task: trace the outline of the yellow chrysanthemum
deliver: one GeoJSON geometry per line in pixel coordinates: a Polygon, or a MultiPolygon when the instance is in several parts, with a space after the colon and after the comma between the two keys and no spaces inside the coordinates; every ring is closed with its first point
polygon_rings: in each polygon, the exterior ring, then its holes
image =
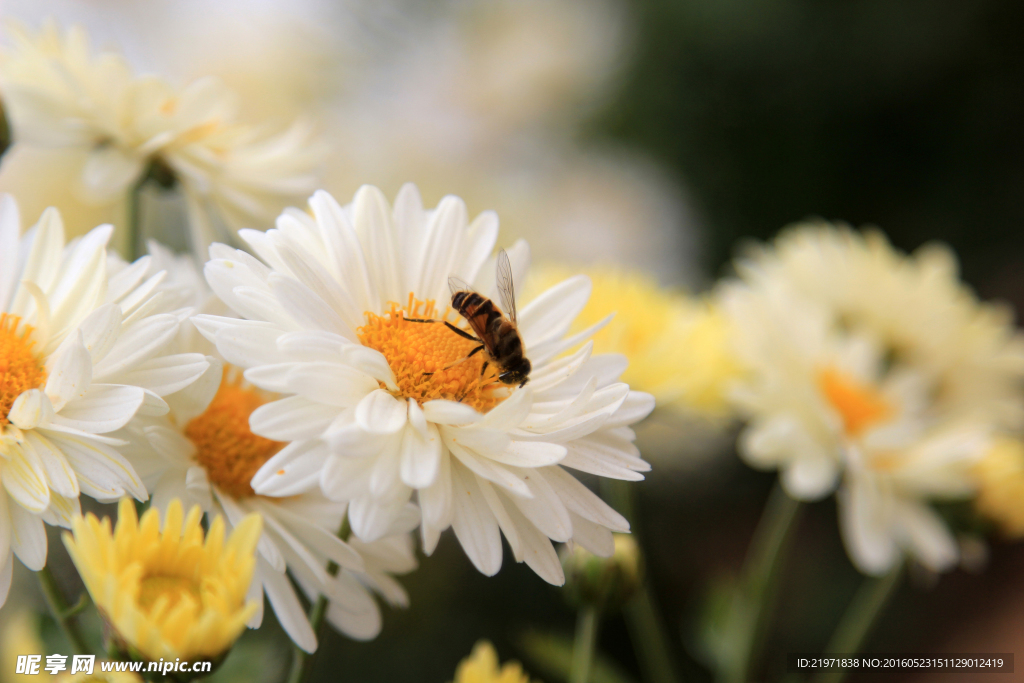
{"type": "Polygon", "coordinates": [[[147,659],[214,659],[229,650],[258,606],[252,602],[246,604],[245,596],[253,576],[256,545],[262,530],[262,521],[258,514],[249,515],[240,522],[225,542],[225,525],[222,517],[215,518],[205,539],[200,522],[202,511],[195,505],[184,520],[181,502],[176,499],[170,503],[162,533],[158,511],[150,508],[139,521],[132,500],[121,500],[116,528],[112,532],[109,518],[100,521],[92,514],[74,521],[73,534],[64,534],[65,544],[95,604],[125,644],[147,659]]]}
{"type": "MultiPolygon", "coordinates": [[[[660,287],[650,276],[609,267],[595,267],[585,271],[592,281],[592,291],[588,304],[577,318],[570,333],[578,332],[614,313],[616,318],[594,337],[594,353],[620,353],[630,359],[621,379],[635,389],[653,394],[659,406],[671,405],[711,416],[724,416],[727,411],[725,396],[727,386],[740,372],[740,367],[730,350],[729,331],[725,317],[711,302],[660,287]]],[[[530,290],[540,292],[572,274],[567,268],[548,266],[531,271],[530,290]]]]}
{"type": "Polygon", "coordinates": [[[1024,537],[1024,444],[1021,440],[1003,437],[997,440],[973,469],[978,488],[975,506],[982,515],[996,522],[1007,536],[1014,538],[1024,537]]]}
{"type": "Polygon", "coordinates": [[[493,646],[488,641],[480,641],[475,645],[472,654],[460,663],[456,671],[454,683],[531,683],[528,675],[524,673],[520,664],[516,662],[509,662],[500,668],[497,655],[493,646]]]}

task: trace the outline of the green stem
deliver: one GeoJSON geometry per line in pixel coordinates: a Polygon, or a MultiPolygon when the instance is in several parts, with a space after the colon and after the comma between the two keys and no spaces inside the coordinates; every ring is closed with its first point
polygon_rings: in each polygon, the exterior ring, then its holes
{"type": "Polygon", "coordinates": [[[44,566],[37,574],[39,578],[40,585],[52,613],[76,654],[86,654],[90,651],[74,617],[84,607],[80,606],[82,601],[72,607],[68,606],[49,566],[44,566]]]}
{"type": "MultiPolygon", "coordinates": [[[[867,578],[855,594],[826,647],[825,653],[848,654],[855,654],[859,652],[867,636],[900,585],[903,572],[903,564],[900,563],[884,576],[879,578],[867,578]]],[[[847,670],[837,669],[821,670],[814,679],[815,683],[840,683],[846,678],[847,670]]]]}
{"type": "Polygon", "coordinates": [[[592,606],[584,606],[578,613],[573,655],[569,676],[568,683],[588,683],[596,646],[597,630],[599,617],[597,609],[592,606]]]}
{"type": "MultiPolygon", "coordinates": [[[[645,578],[637,593],[624,607],[624,616],[633,646],[645,681],[649,683],[675,683],[679,680],[670,652],[669,641],[649,581],[645,578]]],[[[612,479],[601,479],[601,491],[607,502],[630,521],[632,533],[639,538],[636,510],[636,483],[612,479]]]]}
{"type": "Polygon", "coordinates": [[[145,253],[145,241],[142,228],[141,213],[141,192],[149,180],[149,175],[147,171],[130,189],[126,200],[128,237],[129,262],[133,262],[145,253]]]}
{"type": "MultiPolygon", "coordinates": [[[[293,657],[292,664],[287,683],[304,683],[310,676],[316,653],[307,653],[296,645],[293,648],[293,657]]],[[[312,628],[317,637],[318,652],[324,636],[324,624],[329,602],[325,595],[320,595],[310,608],[309,619],[312,628]]],[[[347,514],[343,519],[337,535],[344,541],[348,538],[350,530],[347,514]]],[[[332,577],[336,576],[341,567],[332,561],[327,564],[327,572],[332,577]]]]}
{"type": "Polygon", "coordinates": [[[634,646],[644,681],[651,683],[677,683],[678,679],[670,652],[662,620],[657,610],[649,583],[644,580],[638,592],[624,607],[624,615],[631,640],[634,646]]]}
{"type": "Polygon", "coordinates": [[[752,670],[763,647],[769,620],[775,600],[782,564],[791,543],[801,505],[784,491],[780,483],[776,482],[754,534],[743,569],[740,586],[734,599],[729,628],[733,643],[719,664],[718,680],[728,683],[745,683],[751,679],[752,670]]]}

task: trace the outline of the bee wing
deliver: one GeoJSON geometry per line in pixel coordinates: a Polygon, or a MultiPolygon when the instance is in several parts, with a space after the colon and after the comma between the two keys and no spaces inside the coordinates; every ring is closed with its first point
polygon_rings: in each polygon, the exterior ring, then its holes
{"type": "Polygon", "coordinates": [[[467,291],[471,292],[475,291],[474,288],[463,280],[455,276],[449,276],[448,281],[450,291],[453,296],[457,293],[463,291],[467,291]]]}
{"type": "Polygon", "coordinates": [[[517,323],[517,312],[515,300],[515,295],[511,264],[508,255],[504,249],[500,249],[496,261],[496,274],[498,291],[502,309],[508,316],[513,323],[517,323]]]}

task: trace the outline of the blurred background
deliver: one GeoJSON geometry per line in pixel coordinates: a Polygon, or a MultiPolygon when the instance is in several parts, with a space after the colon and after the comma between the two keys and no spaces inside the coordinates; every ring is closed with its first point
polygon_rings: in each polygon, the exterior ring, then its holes
{"type": "MultiPolygon", "coordinates": [[[[465,198],[472,213],[495,208],[502,219],[502,243],[528,238],[536,260],[574,264],[615,263],[649,272],[662,283],[699,291],[723,273],[739,240],[769,238],[786,224],[811,216],[879,226],[904,250],[940,239],[959,253],[964,277],[981,295],[1024,307],[1024,4],[1010,0],[831,0],[451,0],[432,3],[251,0],[56,1],[6,0],[0,12],[34,27],[47,17],[87,27],[96,47],[118,47],[140,72],[156,72],[180,83],[214,73],[239,92],[247,118],[282,126],[297,116],[311,118],[329,145],[323,186],[343,199],[367,182],[393,196],[402,182],[416,181],[430,205],[449,192],[465,198]]],[[[316,659],[317,680],[444,682],[479,638],[493,640],[502,659],[517,657],[540,679],[548,673],[523,647],[525,639],[571,637],[575,615],[556,590],[510,559],[493,579],[477,574],[451,537],[444,537],[436,553],[402,581],[411,595],[410,609],[386,612],[383,634],[371,643],[356,643],[332,634],[316,659]]],[[[640,504],[634,521],[647,557],[647,569],[685,680],[710,681],[696,636],[703,599],[717,577],[737,571],[774,476],[754,472],[739,462],[727,438],[690,437],[668,439],[642,434],[640,445],[655,469],[637,488],[640,504]]],[[[868,644],[873,651],[1012,652],[1024,639],[1024,547],[997,541],[975,551],[972,567],[939,578],[912,574],[868,644]]],[[[785,652],[820,650],[860,579],[844,554],[831,500],[810,506],[800,526],[795,557],[789,563],[766,667],[783,667],[785,652]]],[[[0,174],[0,190],[15,192],[27,218],[53,203],[82,227],[117,219],[123,207],[80,206],[57,173],[42,185],[32,171],[45,163],[45,151],[6,156],[0,174]]],[[[629,678],[639,675],[624,623],[613,617],[602,625],[600,649],[629,678]]],[[[262,659],[261,675],[273,681],[287,664],[288,650],[274,645],[272,626],[247,636],[262,659]]],[[[1,629],[28,605],[43,608],[25,571],[0,615],[1,629]]],[[[219,674],[223,680],[258,680],[242,663],[219,674]]],[[[56,535],[50,536],[54,560],[73,577],[56,535]]]]}

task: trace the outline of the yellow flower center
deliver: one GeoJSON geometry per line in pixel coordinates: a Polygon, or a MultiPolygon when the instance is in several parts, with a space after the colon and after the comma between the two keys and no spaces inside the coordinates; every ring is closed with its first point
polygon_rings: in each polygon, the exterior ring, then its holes
{"type": "Polygon", "coordinates": [[[46,381],[46,373],[44,364],[33,352],[32,327],[26,324],[22,324],[19,316],[4,313],[0,315],[0,428],[9,424],[7,416],[15,400],[25,391],[43,387],[46,381]]]}
{"type": "Polygon", "coordinates": [[[221,386],[205,412],[194,418],[186,426],[184,432],[196,448],[195,459],[206,471],[210,481],[235,498],[244,498],[256,495],[250,485],[251,479],[263,464],[282,448],[284,444],[253,434],[249,426],[249,417],[255,409],[265,404],[269,399],[253,387],[244,386],[240,373],[232,373],[226,367],[221,386]]]}
{"type": "Polygon", "coordinates": [[[138,600],[139,605],[145,613],[150,614],[158,602],[162,603],[161,613],[174,608],[182,598],[186,596],[192,600],[197,607],[201,605],[201,593],[200,588],[195,581],[181,577],[156,575],[141,579],[138,600]]]}
{"type": "Polygon", "coordinates": [[[842,418],[846,434],[853,437],[858,436],[870,427],[891,417],[895,410],[877,388],[860,382],[839,370],[829,367],[818,372],[818,379],[819,388],[831,405],[842,418]]]}
{"type": "Polygon", "coordinates": [[[421,302],[410,293],[408,305],[403,308],[392,302],[390,311],[382,316],[366,312],[367,324],[357,330],[361,344],[383,353],[395,377],[399,390],[395,396],[402,398],[412,398],[420,404],[431,400],[444,399],[463,402],[482,413],[488,411],[508,396],[497,382],[498,370],[492,362],[484,369],[487,358],[484,351],[466,359],[479,344],[456,334],[440,321],[425,323],[410,322],[407,318],[438,320],[434,301],[421,302]]]}

